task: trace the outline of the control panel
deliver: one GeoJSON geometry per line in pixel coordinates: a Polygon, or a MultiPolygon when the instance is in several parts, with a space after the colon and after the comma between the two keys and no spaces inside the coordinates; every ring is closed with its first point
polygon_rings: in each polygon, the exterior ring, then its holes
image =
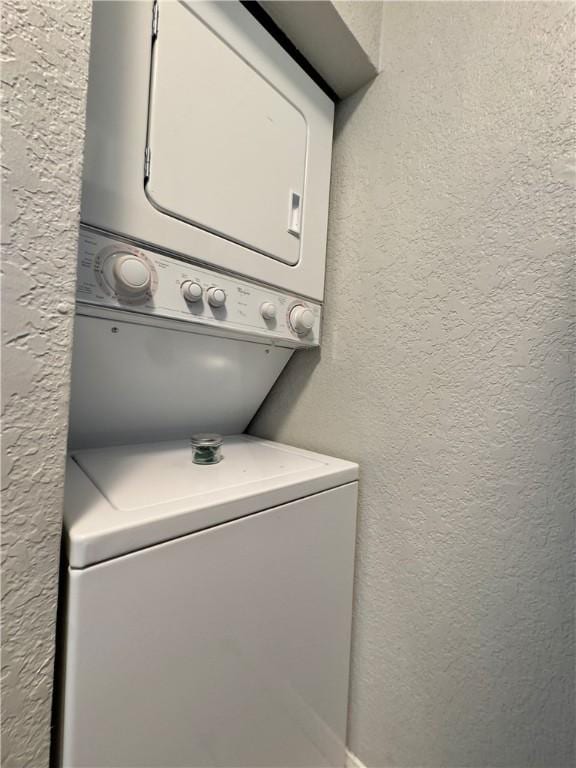
{"type": "Polygon", "coordinates": [[[81,227],[78,262],[77,301],[81,303],[134,312],[145,315],[199,324],[237,333],[263,336],[291,346],[315,346],[319,344],[321,309],[319,304],[281,291],[226,274],[221,273],[113,239],[81,227]]]}

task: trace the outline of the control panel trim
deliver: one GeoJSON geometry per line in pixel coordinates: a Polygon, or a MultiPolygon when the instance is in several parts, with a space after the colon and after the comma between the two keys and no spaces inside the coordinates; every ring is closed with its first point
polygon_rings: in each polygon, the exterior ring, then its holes
{"type": "Polygon", "coordinates": [[[216,330],[219,335],[254,336],[274,344],[296,348],[318,346],[320,341],[321,305],[274,288],[166,255],[157,251],[126,243],[87,229],[81,229],[78,262],[77,300],[79,304],[152,317],[157,321],[164,319],[216,330]],[[124,259],[131,254],[150,272],[149,288],[135,296],[116,280],[115,259],[124,259]],[[289,314],[296,306],[308,309],[314,318],[311,330],[303,334],[295,330],[289,314]],[[199,298],[190,298],[185,289],[191,282],[201,290],[199,298]],[[274,318],[261,310],[263,306],[276,308],[274,318]]]}
{"type": "MultiPolygon", "coordinates": [[[[106,230],[89,223],[82,221],[80,225],[80,238],[84,234],[93,234],[108,239],[115,243],[127,245],[162,256],[166,256],[170,258],[214,273],[239,279],[243,282],[277,291],[288,293],[292,296],[317,305],[322,304],[318,299],[312,297],[308,294],[291,291],[287,292],[277,284],[264,280],[257,280],[238,271],[221,267],[215,264],[214,265],[200,258],[191,256],[163,247],[158,246],[146,240],[139,240],[113,230],[106,230]]],[[[297,269],[298,265],[291,266],[284,264],[281,266],[292,269],[297,269]]]]}

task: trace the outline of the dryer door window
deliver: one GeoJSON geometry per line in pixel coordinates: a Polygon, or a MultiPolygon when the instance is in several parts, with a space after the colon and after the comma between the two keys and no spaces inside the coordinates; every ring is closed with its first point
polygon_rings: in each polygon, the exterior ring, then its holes
{"type": "Polygon", "coordinates": [[[233,40],[225,39],[210,28],[202,13],[202,3],[187,3],[164,0],[159,5],[158,35],[154,41],[148,124],[149,165],[146,171],[146,192],[151,203],[165,215],[179,219],[289,265],[296,265],[300,258],[300,231],[305,189],[308,131],[306,119],[298,107],[271,82],[278,62],[259,55],[250,61],[251,34],[269,35],[250,18],[251,29],[240,30],[233,40]]]}

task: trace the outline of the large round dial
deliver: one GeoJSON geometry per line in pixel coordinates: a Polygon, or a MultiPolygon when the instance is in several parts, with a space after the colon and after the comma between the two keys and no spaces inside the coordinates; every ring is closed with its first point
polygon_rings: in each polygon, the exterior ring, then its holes
{"type": "Polygon", "coordinates": [[[314,316],[311,310],[307,307],[303,305],[296,305],[290,310],[289,317],[289,321],[292,328],[298,335],[305,335],[311,331],[314,325],[314,316]]]}
{"type": "Polygon", "coordinates": [[[130,296],[145,293],[150,288],[152,281],[152,274],[149,265],[136,255],[131,253],[118,253],[114,255],[113,268],[113,273],[117,291],[122,294],[130,296]]]}
{"type": "Polygon", "coordinates": [[[148,304],[158,285],[158,276],[153,262],[144,252],[118,244],[114,244],[99,251],[94,259],[93,266],[95,279],[102,292],[117,301],[123,306],[148,304]]]}
{"type": "Polygon", "coordinates": [[[220,288],[214,287],[208,288],[207,295],[208,303],[213,307],[220,307],[224,305],[226,301],[226,294],[224,290],[220,288]]]}

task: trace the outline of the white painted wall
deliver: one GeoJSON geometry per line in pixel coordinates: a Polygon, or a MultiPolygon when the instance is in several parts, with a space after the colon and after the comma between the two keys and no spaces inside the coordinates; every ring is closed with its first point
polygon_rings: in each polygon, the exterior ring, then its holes
{"type": "Polygon", "coordinates": [[[68,394],[82,151],[91,4],[87,1],[3,0],[2,5],[3,152],[2,205],[3,245],[2,336],[2,432],[2,768],[42,768],[48,766],[56,604],[64,462],[67,431],[68,394]]]}
{"type": "Polygon", "coordinates": [[[385,3],[382,36],[382,73],[370,86],[338,107],[332,189],[325,327],[322,353],[297,353],[251,426],[254,433],[361,462],[361,489],[349,739],[351,750],[370,767],[566,767],[574,765],[574,602],[572,561],[574,485],[571,252],[574,242],[574,5],[567,3],[423,3],[385,3]]]}

